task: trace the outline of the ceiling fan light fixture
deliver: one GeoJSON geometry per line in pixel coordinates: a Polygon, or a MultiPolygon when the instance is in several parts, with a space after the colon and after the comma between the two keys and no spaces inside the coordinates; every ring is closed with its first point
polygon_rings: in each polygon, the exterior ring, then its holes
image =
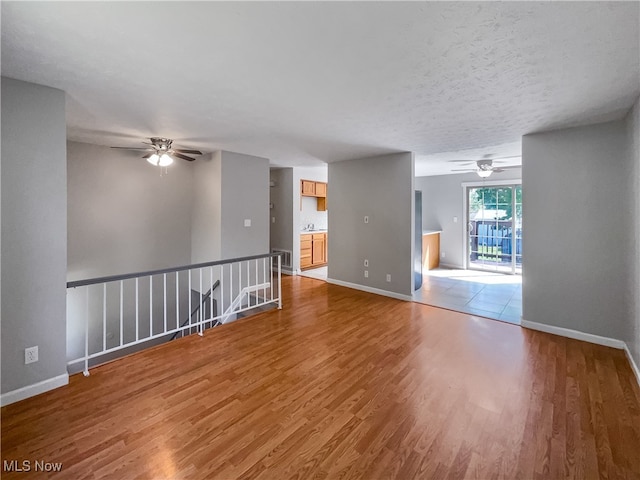
{"type": "Polygon", "coordinates": [[[164,153],[159,158],[158,165],[162,167],[165,167],[172,164],[173,160],[168,154],[164,153]]]}
{"type": "Polygon", "coordinates": [[[153,165],[156,166],[158,165],[160,158],[158,154],[154,153],[148,158],[147,159],[148,162],[153,165]]]}
{"type": "Polygon", "coordinates": [[[492,174],[492,170],[488,169],[478,169],[477,172],[478,176],[482,178],[486,178],[490,176],[492,174]]]}

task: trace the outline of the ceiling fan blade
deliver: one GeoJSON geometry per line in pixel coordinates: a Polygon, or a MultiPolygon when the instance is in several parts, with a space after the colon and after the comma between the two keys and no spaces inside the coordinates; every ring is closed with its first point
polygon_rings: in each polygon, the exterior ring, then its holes
{"type": "Polygon", "coordinates": [[[176,153],[175,149],[174,151],[171,155],[184,160],[191,161],[195,161],[195,158],[189,157],[180,153],[176,153]]]}
{"type": "Polygon", "coordinates": [[[497,167],[502,170],[507,169],[518,168],[522,168],[522,166],[520,165],[514,165],[510,166],[503,166],[497,167]]]}
{"type": "Polygon", "coordinates": [[[520,154],[515,156],[493,157],[480,158],[476,160],[464,159],[460,159],[448,160],[448,162],[459,163],[475,163],[478,161],[490,161],[503,160],[517,158],[521,158],[520,154]]]}
{"type": "Polygon", "coordinates": [[[475,172],[478,170],[476,169],[453,169],[450,171],[459,172],[475,172]]]}
{"type": "Polygon", "coordinates": [[[186,149],[173,149],[174,152],[183,153],[189,154],[202,155],[202,152],[198,150],[186,149]]]}
{"type": "Polygon", "coordinates": [[[154,149],[147,148],[129,147],[111,147],[109,148],[116,149],[123,149],[132,150],[147,151],[151,151],[154,149]]]}
{"type": "Polygon", "coordinates": [[[147,154],[141,157],[144,159],[147,159],[154,155],[154,153],[151,153],[147,154]]]}

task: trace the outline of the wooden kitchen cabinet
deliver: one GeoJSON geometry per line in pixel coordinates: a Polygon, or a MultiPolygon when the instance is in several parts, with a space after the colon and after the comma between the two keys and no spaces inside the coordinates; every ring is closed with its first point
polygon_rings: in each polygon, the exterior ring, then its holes
{"type": "Polygon", "coordinates": [[[312,265],[317,265],[326,263],[326,236],[325,232],[320,234],[313,234],[312,245],[312,265]]]}
{"type": "MultiPolygon", "coordinates": [[[[307,180],[301,180],[301,194],[304,196],[316,196],[316,182],[307,180]]],[[[326,188],[325,191],[326,193],[326,188]]]]}
{"type": "MultiPolygon", "coordinates": [[[[326,200],[327,194],[327,183],[323,182],[319,182],[308,180],[301,180],[301,196],[307,196],[316,197],[317,203],[317,211],[327,211],[327,204],[326,200]]],[[[302,209],[302,197],[300,200],[300,209],[302,209]]]]}
{"type": "Polygon", "coordinates": [[[423,270],[431,270],[439,267],[440,255],[440,232],[434,232],[423,233],[422,242],[422,248],[423,270]]]}
{"type": "Polygon", "coordinates": [[[308,180],[301,180],[301,195],[305,196],[322,197],[326,197],[327,193],[327,183],[323,182],[319,182],[308,180]]]}
{"type": "Polygon", "coordinates": [[[309,268],[313,268],[325,265],[327,262],[327,233],[323,232],[321,233],[315,233],[301,234],[300,239],[300,268],[303,270],[309,268]]]}
{"type": "Polygon", "coordinates": [[[307,268],[312,266],[312,250],[313,234],[302,234],[300,241],[300,265],[301,269],[307,268]]]}

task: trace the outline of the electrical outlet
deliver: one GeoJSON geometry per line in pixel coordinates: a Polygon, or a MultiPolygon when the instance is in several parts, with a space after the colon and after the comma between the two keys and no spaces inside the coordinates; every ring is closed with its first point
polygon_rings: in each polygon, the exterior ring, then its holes
{"type": "Polygon", "coordinates": [[[445,252],[441,252],[441,258],[445,259],[444,258],[446,257],[446,253],[445,252]]]}
{"type": "Polygon", "coordinates": [[[33,363],[38,361],[38,346],[33,346],[35,347],[30,347],[25,349],[25,364],[28,364],[33,363]]]}
{"type": "Polygon", "coordinates": [[[368,267],[369,266],[369,262],[368,259],[364,259],[364,267],[368,267]]]}
{"type": "Polygon", "coordinates": [[[245,219],[244,222],[244,227],[251,227],[251,219],[245,219]]]}
{"type": "Polygon", "coordinates": [[[456,223],[458,222],[458,217],[456,216],[453,217],[453,222],[456,223]]]}
{"type": "Polygon", "coordinates": [[[367,274],[369,273],[368,270],[365,270],[364,273],[364,277],[367,278],[368,278],[369,275],[367,274]]]}
{"type": "Polygon", "coordinates": [[[391,275],[389,274],[386,275],[386,280],[387,282],[391,282],[391,275]]]}

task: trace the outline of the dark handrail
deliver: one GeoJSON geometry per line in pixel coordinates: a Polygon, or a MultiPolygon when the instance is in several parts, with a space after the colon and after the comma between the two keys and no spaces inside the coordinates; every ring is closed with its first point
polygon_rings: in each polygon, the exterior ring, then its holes
{"type": "Polygon", "coordinates": [[[271,258],[283,255],[283,252],[271,253],[228,259],[189,265],[164,269],[141,272],[119,275],[100,277],[86,280],[72,281],[67,283],[67,288],[73,288],[90,285],[130,279],[138,277],[142,277],[182,271],[207,267],[220,265],[263,258],[271,258]]]}
{"type": "MultiPolygon", "coordinates": [[[[190,322],[193,317],[193,315],[201,309],[202,305],[204,305],[215,289],[219,286],[220,282],[219,280],[216,280],[211,289],[202,297],[200,302],[193,310],[190,315],[180,326],[180,328],[184,327],[188,323],[190,322]]],[[[172,336],[171,340],[175,340],[178,334],[182,332],[182,331],[176,333],[172,336]]],[[[212,318],[216,315],[212,311],[212,318]]]]}

